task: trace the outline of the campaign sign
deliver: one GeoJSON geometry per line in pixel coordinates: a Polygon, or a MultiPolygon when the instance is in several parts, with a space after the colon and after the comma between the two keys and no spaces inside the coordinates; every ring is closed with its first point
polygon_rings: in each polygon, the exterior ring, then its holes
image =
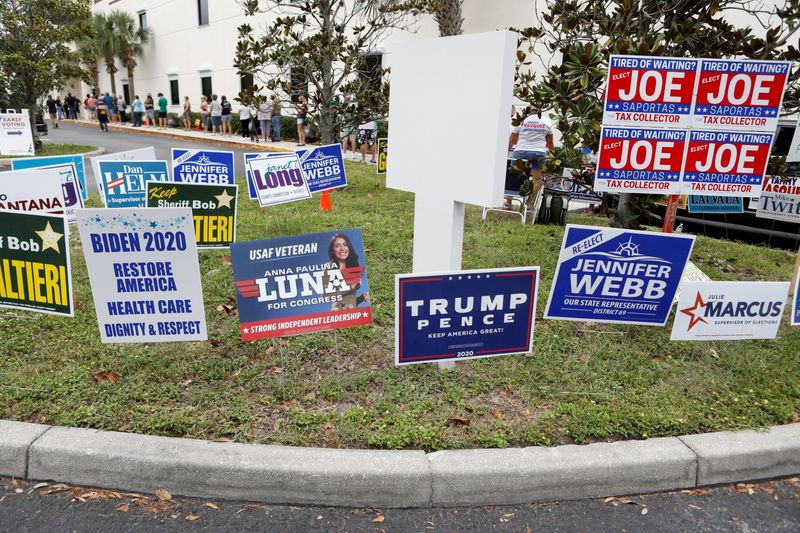
{"type": "Polygon", "coordinates": [[[687,134],[686,130],[670,130],[604,127],[601,131],[600,147],[594,188],[594,192],[630,192],[652,194],[678,194],[680,187],[681,171],[687,134]]]}
{"type": "Polygon", "coordinates": [[[609,60],[609,72],[605,95],[603,125],[618,125],[687,128],[690,123],[691,106],[699,63],[697,59],[661,57],[627,56],[612,55],[609,60]]]}
{"type": "Polygon", "coordinates": [[[173,181],[189,183],[220,184],[231,184],[235,183],[233,152],[227,151],[216,151],[172,148],[171,152],[172,162],[173,181]]]}
{"type": "Polygon", "coordinates": [[[300,164],[300,160],[296,154],[281,154],[270,157],[249,159],[247,163],[260,206],[263,207],[310,198],[311,194],[300,164]]]}
{"type": "Polygon", "coordinates": [[[399,365],[437,361],[480,358],[531,352],[533,346],[534,324],[539,277],[539,267],[459,271],[441,273],[401,274],[395,276],[395,363],[399,365]]]}
{"type": "Polygon", "coordinates": [[[787,300],[789,286],[789,282],[764,282],[712,281],[687,283],[684,287],[679,301],[670,339],[683,341],[688,340],[725,340],[772,339],[776,337],[787,300]]]}
{"type": "Polygon", "coordinates": [[[23,110],[19,113],[0,113],[0,155],[34,155],[34,148],[28,110],[23,110]]]}
{"type": "Polygon", "coordinates": [[[709,129],[737,130],[750,132],[759,131],[774,132],[777,128],[780,109],[790,69],[790,61],[727,60],[717,59],[703,59],[701,63],[692,120],[694,127],[709,129]]]}
{"type": "Polygon", "coordinates": [[[79,191],[80,190],[76,176],[77,172],[73,163],[70,162],[48,167],[36,167],[37,170],[47,170],[58,176],[61,182],[64,201],[64,214],[68,222],[75,223],[75,210],[83,207],[83,200],[79,191]]]}
{"type": "Polygon", "coordinates": [[[235,243],[231,244],[231,254],[242,341],[309,333],[372,323],[372,314],[364,255],[364,246],[360,228],[338,231],[235,243]]]}
{"type": "Polygon", "coordinates": [[[41,212],[51,214],[64,214],[64,191],[62,185],[62,177],[56,172],[50,169],[26,169],[0,172],[0,209],[28,212],[41,212]]]}
{"type": "Polygon", "coordinates": [[[768,162],[773,133],[753,133],[693,130],[690,133],[681,189],[683,194],[711,194],[719,196],[754,196],[759,194],[768,162]]]}
{"type": "Polygon", "coordinates": [[[101,339],[105,343],[200,341],[207,339],[205,313],[192,214],[190,208],[154,208],[150,209],[85,209],[77,211],[77,221],[92,290],[101,339]]]}
{"type": "Polygon", "coordinates": [[[699,282],[711,281],[711,278],[696,265],[691,261],[687,261],[687,263],[681,278],[679,286],[673,299],[673,304],[678,303],[682,289],[687,283],[701,281],[699,282]]]}
{"type": "Polygon", "coordinates": [[[0,210],[0,307],[5,307],[54,314],[73,316],[73,305],[69,249],[69,228],[63,217],[37,213],[20,213],[0,210]]]}
{"type": "MultiPolygon", "coordinates": [[[[308,184],[309,191],[313,193],[320,192],[346,186],[347,182],[341,144],[332,144],[306,149],[297,150],[295,154],[299,157],[302,170],[308,184]]],[[[255,159],[278,157],[285,157],[286,153],[257,154],[262,157],[251,157],[256,154],[245,154],[245,162],[255,159]]],[[[248,181],[251,198],[257,199],[255,182],[250,179],[252,174],[248,172],[248,181]]]]}
{"type": "Polygon", "coordinates": [[[764,181],[764,188],[757,202],[756,217],[800,223],[800,178],[792,178],[782,179],[773,177],[764,181]]]}
{"type": "Polygon", "coordinates": [[[694,236],[646,232],[613,228],[567,225],[557,267],[546,311],[545,318],[569,320],[664,326],[683,272],[694,242],[694,236]]]}
{"type": "Polygon", "coordinates": [[[689,195],[688,210],[691,213],[707,213],[712,214],[739,213],[743,213],[743,203],[741,197],[715,196],[711,196],[689,195]]]}
{"type": "Polygon", "coordinates": [[[101,189],[107,207],[111,208],[126,207],[144,207],[146,198],[146,185],[148,181],[170,182],[166,161],[119,161],[115,160],[107,161],[100,160],[98,164],[101,174],[101,189]]]}
{"type": "Polygon", "coordinates": [[[83,155],[79,154],[74,155],[53,156],[16,159],[12,159],[11,164],[13,170],[17,170],[29,168],[52,167],[73,164],[75,168],[75,179],[77,180],[82,200],[88,199],[88,192],[86,184],[86,175],[83,155]]]}
{"type": "Polygon", "coordinates": [[[238,185],[215,185],[188,183],[166,183],[149,181],[147,185],[147,207],[189,207],[192,212],[197,248],[214,248],[227,247],[235,241],[236,231],[237,199],[238,185]]]}
{"type": "Polygon", "coordinates": [[[249,161],[255,159],[264,159],[269,157],[270,153],[258,152],[254,153],[244,153],[244,164],[246,175],[246,180],[248,184],[248,188],[249,198],[254,200],[258,199],[258,195],[256,189],[249,167],[249,161]]]}
{"type": "Polygon", "coordinates": [[[154,147],[153,146],[140,148],[95,156],[90,159],[98,190],[102,198],[103,194],[101,175],[99,167],[99,161],[109,161],[113,160],[120,161],[130,161],[137,160],[146,161],[157,160],[154,147]]]}
{"type": "Polygon", "coordinates": [[[388,158],[388,138],[378,138],[377,141],[377,150],[378,154],[377,165],[377,174],[385,174],[387,170],[388,158]]]}
{"type": "Polygon", "coordinates": [[[790,323],[792,326],[796,326],[800,325],[800,276],[796,276],[795,283],[792,300],[792,313],[790,323]]]}

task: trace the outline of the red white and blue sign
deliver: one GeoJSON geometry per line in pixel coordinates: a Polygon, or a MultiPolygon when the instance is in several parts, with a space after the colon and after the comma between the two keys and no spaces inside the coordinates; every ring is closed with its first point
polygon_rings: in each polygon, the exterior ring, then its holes
{"type": "Polygon", "coordinates": [[[773,133],[754,133],[730,131],[714,131],[692,130],[690,134],[683,175],[682,194],[729,196],[756,196],[760,194],[761,186],[766,170],[773,138],[773,133]]]}
{"type": "Polygon", "coordinates": [[[180,183],[192,183],[222,185],[235,184],[234,163],[234,156],[232,151],[218,151],[172,148],[171,154],[172,160],[173,181],[180,183]]]}
{"type": "Polygon", "coordinates": [[[605,95],[603,125],[653,126],[658,127],[685,128],[689,126],[692,100],[700,61],[695,59],[663,57],[627,56],[611,55],[609,62],[609,72],[605,95]]]}
{"type": "Polygon", "coordinates": [[[701,63],[692,120],[694,128],[774,132],[778,124],[778,119],[785,88],[790,71],[790,62],[783,61],[730,60],[714,59],[703,59],[701,63]]]}
{"type": "Polygon", "coordinates": [[[372,324],[372,314],[361,229],[348,229],[338,231],[235,243],[231,243],[231,255],[242,340],[253,340],[309,333],[372,324]]]}
{"type": "Polygon", "coordinates": [[[629,192],[651,194],[678,194],[680,189],[681,171],[687,135],[685,130],[603,127],[601,131],[600,147],[594,188],[594,192],[629,192]]]}
{"type": "Polygon", "coordinates": [[[694,237],[689,235],[656,233],[615,228],[601,228],[589,226],[567,225],[557,267],[545,315],[549,319],[663,326],[666,322],[685,267],[693,247],[694,237]]]}
{"type": "Polygon", "coordinates": [[[460,271],[440,273],[404,274],[396,276],[396,333],[395,348],[397,365],[490,357],[531,352],[533,346],[534,324],[539,277],[539,267],[460,271]]]}
{"type": "MultiPolygon", "coordinates": [[[[301,168],[306,179],[310,193],[315,193],[347,186],[347,181],[341,145],[337,144],[327,145],[298,150],[294,153],[300,158],[301,168]]],[[[266,158],[285,155],[281,153],[265,153],[257,154],[248,152],[245,156],[245,166],[248,167],[248,160],[258,158],[266,158]]],[[[250,199],[257,199],[256,186],[249,170],[247,174],[250,199]]]]}
{"type": "Polygon", "coordinates": [[[794,283],[794,288],[792,300],[792,311],[791,318],[790,322],[792,326],[796,326],[800,325],[800,276],[797,276],[794,283]]]}
{"type": "Polygon", "coordinates": [[[135,161],[113,160],[100,160],[98,164],[101,175],[100,184],[106,207],[111,208],[146,207],[146,182],[151,181],[159,181],[166,182],[171,181],[166,161],[135,161]]]}
{"type": "Polygon", "coordinates": [[[27,158],[11,159],[11,166],[12,170],[45,167],[52,167],[66,165],[71,163],[75,165],[76,176],[82,199],[85,200],[88,198],[88,191],[86,185],[84,160],[83,155],[79,154],[74,155],[54,156],[27,158]]]}

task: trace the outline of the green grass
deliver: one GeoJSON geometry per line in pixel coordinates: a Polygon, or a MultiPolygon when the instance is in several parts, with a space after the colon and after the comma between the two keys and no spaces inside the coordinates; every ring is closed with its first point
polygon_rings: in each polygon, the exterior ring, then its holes
{"type": "MultiPolygon", "coordinates": [[[[386,188],[372,167],[347,162],[351,187],[333,194],[333,213],[319,211],[316,199],[261,210],[251,201],[241,180],[238,239],[247,240],[351,227],[363,228],[375,325],[288,338],[244,343],[239,340],[238,318],[216,310],[218,305],[233,302],[234,293],[227,251],[201,252],[200,261],[210,342],[137,345],[101,345],[84,260],[73,231],[72,248],[76,317],[72,319],[19,312],[0,312],[0,417],[19,420],[174,436],[311,446],[439,449],[540,445],[673,435],[788,423],[797,420],[800,409],[799,330],[784,324],[777,341],[669,343],[669,328],[584,325],[570,322],[537,320],[533,354],[460,362],[454,372],[441,372],[431,365],[393,367],[393,274],[411,271],[413,196],[386,188]],[[100,370],[117,372],[119,381],[95,383],[91,376],[100,370]]],[[[463,268],[480,268],[540,265],[543,278],[538,300],[538,317],[542,315],[564,231],[559,227],[520,225],[517,218],[494,213],[482,223],[478,207],[467,207],[463,268]]],[[[692,259],[715,280],[789,280],[795,257],[786,251],[698,237],[692,259]]],[[[598,224],[601,220],[570,214],[571,223],[598,224]]]]}
{"type": "MultiPolygon", "coordinates": [[[[66,155],[90,152],[96,150],[96,146],[70,144],[63,144],[43,143],[41,149],[36,150],[35,157],[66,155]]],[[[4,156],[0,156],[0,159],[9,159],[13,158],[30,157],[28,156],[4,156]]]]}

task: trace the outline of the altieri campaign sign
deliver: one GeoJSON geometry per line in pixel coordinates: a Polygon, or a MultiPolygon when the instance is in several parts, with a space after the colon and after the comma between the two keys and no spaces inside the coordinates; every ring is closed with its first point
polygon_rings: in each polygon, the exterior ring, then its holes
{"type": "Polygon", "coordinates": [[[310,198],[311,194],[300,164],[300,160],[296,154],[282,154],[272,157],[247,159],[248,167],[260,206],[263,207],[310,198]]]}
{"type": "Polygon", "coordinates": [[[4,172],[0,172],[0,209],[28,212],[41,212],[51,214],[64,214],[64,196],[61,175],[49,169],[27,169],[4,172]]]}
{"type": "Polygon", "coordinates": [[[205,314],[191,210],[187,208],[139,209],[85,209],[78,211],[78,225],[89,275],[102,343],[117,343],[187,341],[207,340],[205,314]]]}
{"type": "Polygon", "coordinates": [[[594,192],[634,192],[652,194],[677,194],[680,189],[681,170],[687,134],[686,130],[669,130],[603,127],[601,132],[600,147],[594,188],[594,192]]]}
{"type": "Polygon", "coordinates": [[[397,365],[438,361],[479,358],[531,352],[533,346],[534,324],[539,277],[538,267],[461,271],[440,273],[408,274],[397,275],[395,285],[396,300],[395,352],[397,365]]]}
{"type": "Polygon", "coordinates": [[[152,181],[147,183],[147,207],[190,207],[192,212],[197,248],[214,248],[227,247],[235,241],[236,231],[237,197],[238,185],[212,185],[188,183],[165,183],[152,181]]]}
{"type": "Polygon", "coordinates": [[[385,174],[387,170],[388,160],[388,138],[379,138],[377,141],[377,150],[378,154],[377,165],[377,174],[385,174]]]}
{"type": "Polygon", "coordinates": [[[751,132],[758,131],[774,132],[777,126],[779,113],[790,68],[790,62],[782,61],[750,61],[710,59],[703,59],[701,64],[692,119],[694,128],[711,129],[736,130],[751,132]]]}
{"type": "Polygon", "coordinates": [[[322,331],[372,323],[372,318],[362,236],[359,228],[339,231],[236,243],[231,244],[231,253],[242,340],[252,340],[322,331]]]}
{"type": "Polygon", "coordinates": [[[146,182],[151,181],[166,182],[170,180],[166,161],[106,161],[100,160],[98,164],[101,174],[101,190],[107,207],[111,208],[124,207],[144,207],[146,198],[146,182]]]}
{"type": "Polygon", "coordinates": [[[83,154],[75,154],[73,155],[55,156],[13,159],[11,161],[12,170],[17,170],[31,168],[38,168],[59,166],[71,164],[75,165],[75,176],[79,186],[79,191],[83,200],[88,199],[88,191],[86,185],[86,176],[83,154]]]}
{"type": "Polygon", "coordinates": [[[0,210],[0,307],[5,307],[54,314],[73,316],[73,304],[70,265],[68,227],[63,217],[36,213],[19,213],[0,210]]]}
{"type": "Polygon", "coordinates": [[[235,183],[233,152],[227,151],[216,151],[172,148],[171,154],[172,160],[173,182],[213,184],[231,184],[235,183]]]}
{"type": "Polygon", "coordinates": [[[665,234],[610,228],[568,225],[565,234],[545,316],[551,319],[654,325],[665,325],[679,283],[694,242],[694,236],[675,234],[665,234]]]}
{"type": "Polygon", "coordinates": [[[23,155],[34,156],[34,151],[33,140],[30,123],[28,110],[21,110],[21,113],[0,113],[0,155],[23,155]]]}
{"type": "Polygon", "coordinates": [[[768,162],[773,133],[754,133],[692,130],[690,134],[681,188],[682,194],[695,194],[725,196],[755,196],[759,194],[768,162]]]}
{"type": "Polygon", "coordinates": [[[743,203],[741,197],[713,196],[709,196],[689,195],[688,204],[688,212],[693,213],[724,214],[727,213],[743,213],[743,203]]]}
{"type": "Polygon", "coordinates": [[[699,61],[695,59],[659,57],[621,56],[611,55],[609,62],[609,73],[605,96],[603,125],[653,126],[658,127],[687,128],[690,123],[690,114],[699,61]]]}
{"type": "Polygon", "coordinates": [[[724,340],[771,339],[776,337],[787,298],[789,286],[789,282],[695,282],[686,284],[683,288],[671,334],[671,340],[724,340]]]}

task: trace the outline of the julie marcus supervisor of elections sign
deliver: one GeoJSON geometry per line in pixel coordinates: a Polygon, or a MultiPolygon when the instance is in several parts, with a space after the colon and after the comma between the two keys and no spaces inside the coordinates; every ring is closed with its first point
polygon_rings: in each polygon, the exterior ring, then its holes
{"type": "Polygon", "coordinates": [[[666,322],[680,280],[694,243],[694,236],[583,226],[569,225],[566,230],[546,311],[545,318],[553,319],[663,326],[666,322]]]}
{"type": "Polygon", "coordinates": [[[251,340],[308,333],[373,323],[364,252],[363,240],[360,228],[336,231],[237,243],[231,243],[231,254],[242,340],[251,340]]]}
{"type": "Polygon", "coordinates": [[[438,361],[479,358],[528,352],[532,350],[534,321],[539,277],[538,267],[518,268],[396,275],[396,333],[395,337],[396,361],[397,365],[438,361]]]}

